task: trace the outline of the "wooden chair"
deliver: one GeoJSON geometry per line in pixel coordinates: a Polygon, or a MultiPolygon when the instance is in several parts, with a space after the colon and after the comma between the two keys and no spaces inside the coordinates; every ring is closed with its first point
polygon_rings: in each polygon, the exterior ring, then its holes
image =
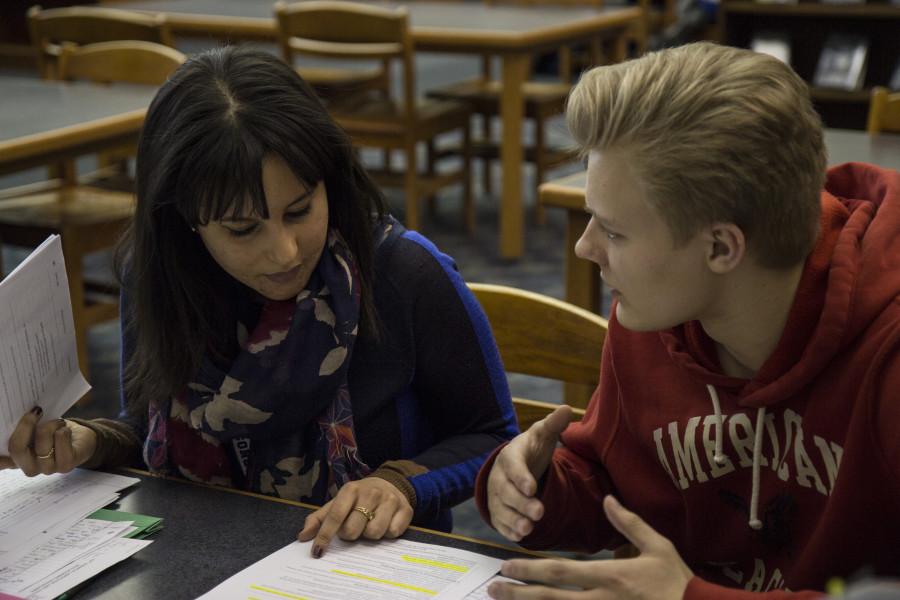
{"type": "Polygon", "coordinates": [[[158,86],[163,84],[174,71],[186,60],[186,56],[173,48],[155,43],[139,41],[111,41],[79,46],[65,43],[60,53],[58,73],[61,80],[85,80],[97,83],[128,83],[158,86]]]}
{"type": "Polygon", "coordinates": [[[875,87],[872,91],[870,102],[867,126],[867,132],[872,135],[882,132],[900,133],[900,92],[892,93],[885,87],[875,87]]]}
{"type": "Polygon", "coordinates": [[[137,40],[173,46],[173,36],[162,15],[150,15],[129,11],[108,8],[79,6],[44,10],[39,6],[32,6],[27,13],[32,44],[40,73],[43,77],[53,79],[57,77],[56,62],[61,52],[63,42],[82,44],[123,40],[137,40]]]}
{"type": "Polygon", "coordinates": [[[469,179],[469,124],[471,109],[463,103],[440,101],[418,101],[415,96],[415,78],[413,62],[413,48],[406,11],[336,0],[311,0],[276,8],[276,12],[290,11],[293,26],[290,47],[297,54],[341,60],[358,60],[382,61],[387,69],[396,60],[402,67],[402,97],[398,100],[382,91],[336,98],[328,105],[332,115],[351,137],[357,146],[379,148],[387,152],[400,151],[405,155],[405,172],[399,173],[392,170],[388,159],[382,172],[371,168],[370,172],[381,185],[402,187],[405,193],[406,225],[411,229],[420,228],[419,199],[431,196],[447,185],[462,184],[464,192],[464,221],[469,230],[474,231],[475,217],[469,179]],[[462,168],[441,174],[436,169],[435,137],[451,131],[462,131],[462,168]],[[426,143],[428,154],[425,174],[419,173],[416,149],[419,142],[426,143]]]}
{"type": "Polygon", "coordinates": [[[390,90],[390,65],[387,59],[380,61],[380,66],[374,69],[325,67],[308,65],[302,66],[295,65],[297,58],[303,54],[301,38],[308,34],[303,20],[308,18],[306,12],[298,9],[298,5],[278,1],[274,7],[277,26],[277,40],[284,60],[295,68],[299,75],[313,87],[322,99],[326,101],[375,89],[389,96],[390,90]]]}
{"type": "MultiPolygon", "coordinates": [[[[29,247],[38,246],[49,234],[60,234],[66,262],[80,365],[84,373],[88,373],[86,334],[89,326],[118,317],[118,292],[108,284],[86,281],[83,272],[84,257],[89,253],[112,247],[133,213],[133,194],[75,184],[73,173],[59,188],[15,196],[8,191],[0,202],[0,243],[29,247]]],[[[92,80],[152,84],[161,84],[175,68],[185,60],[185,56],[172,48],[146,42],[129,41],[92,44],[77,47],[70,45],[62,46],[59,58],[59,75],[64,79],[84,78],[92,80]]]]}
{"type": "MultiPolygon", "coordinates": [[[[27,13],[28,24],[34,53],[41,76],[47,79],[59,79],[59,58],[65,44],[79,45],[126,40],[144,41],[174,47],[174,38],[162,14],[153,15],[124,10],[100,7],[78,6],[44,10],[39,6],[32,6],[27,13]]],[[[128,175],[127,160],[133,153],[133,148],[112,148],[97,155],[100,170],[88,178],[94,180],[106,179],[104,185],[130,191],[134,183],[128,175]]],[[[50,176],[68,178],[74,170],[74,163],[69,161],[50,166],[50,176]]]]}
{"type": "MultiPolygon", "coordinates": [[[[63,42],[57,63],[57,79],[69,81],[82,80],[97,83],[123,83],[158,86],[162,85],[171,73],[186,60],[186,56],[173,48],[158,43],[139,41],[112,41],[78,46],[69,42],[63,42]]],[[[121,191],[132,191],[134,182],[128,172],[128,161],[136,152],[136,144],[132,143],[106,149],[98,154],[99,171],[82,177],[81,181],[121,191]]],[[[75,160],[61,162],[57,167],[62,173],[62,178],[71,183],[76,181],[75,160]]]]}
{"type": "MultiPolygon", "coordinates": [[[[607,333],[607,321],[598,315],[570,304],[536,293],[500,285],[469,283],[469,287],[484,309],[493,331],[506,371],[558,380],[565,382],[565,402],[575,408],[576,416],[580,419],[597,384],[602,348],[607,333]]],[[[518,398],[513,399],[520,427],[523,431],[555,409],[555,404],[518,398]]]]}
{"type": "MultiPolygon", "coordinates": [[[[524,117],[534,122],[534,143],[525,148],[525,160],[534,164],[536,186],[543,182],[547,171],[578,157],[568,148],[554,148],[546,140],[546,124],[549,119],[564,112],[566,101],[572,85],[573,63],[571,48],[564,46],[557,49],[559,60],[559,78],[554,81],[528,81],[523,89],[524,117]]],[[[466,102],[472,106],[475,113],[480,115],[481,129],[479,138],[473,145],[473,154],[484,160],[482,186],[486,193],[491,193],[491,162],[499,159],[499,144],[492,139],[491,126],[494,117],[499,116],[500,108],[501,82],[493,76],[491,65],[492,57],[485,55],[482,59],[482,72],[479,77],[429,91],[428,95],[433,98],[466,102]]],[[[541,5],[559,5],[601,8],[604,0],[484,0],[486,4],[510,4],[530,6],[541,5]]],[[[589,49],[590,65],[603,64],[605,54],[602,41],[598,39],[592,42],[589,49]]],[[[614,61],[623,60],[625,55],[625,47],[621,45],[612,51],[614,61]]],[[[536,221],[541,224],[545,221],[544,208],[538,203],[535,208],[536,221]]]]}

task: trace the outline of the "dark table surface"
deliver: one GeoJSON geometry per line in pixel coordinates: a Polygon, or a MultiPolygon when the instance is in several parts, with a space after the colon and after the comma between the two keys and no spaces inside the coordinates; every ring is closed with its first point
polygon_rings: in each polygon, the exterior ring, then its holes
{"type": "MultiPolygon", "coordinates": [[[[175,600],[196,598],[237,572],[294,541],[310,509],[264,497],[150,476],[139,472],[128,471],[121,474],[141,478],[140,484],[126,490],[122,498],[111,508],[164,518],[163,529],[151,537],[154,542],[130,558],[105,571],[76,591],[74,599],[93,598],[130,600],[159,599],[175,600]]],[[[522,557],[513,549],[412,528],[404,535],[405,539],[463,549],[498,558],[522,557]]]]}
{"type": "Polygon", "coordinates": [[[27,135],[37,134],[137,110],[147,108],[156,92],[156,87],[121,84],[105,85],[82,82],[62,82],[48,81],[30,77],[4,76],[0,77],[0,141],[6,141],[27,135]]]}

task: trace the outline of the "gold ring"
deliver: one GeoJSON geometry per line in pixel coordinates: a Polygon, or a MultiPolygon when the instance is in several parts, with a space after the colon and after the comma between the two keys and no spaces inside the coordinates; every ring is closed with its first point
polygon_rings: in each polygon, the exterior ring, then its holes
{"type": "Polygon", "coordinates": [[[54,456],[55,452],[55,447],[51,447],[50,451],[45,455],[37,455],[36,453],[36,458],[39,459],[48,459],[54,456]]]}
{"type": "Polygon", "coordinates": [[[355,506],[354,510],[359,512],[364,515],[368,522],[373,520],[376,516],[374,511],[371,511],[364,507],[360,506],[355,506]]]}

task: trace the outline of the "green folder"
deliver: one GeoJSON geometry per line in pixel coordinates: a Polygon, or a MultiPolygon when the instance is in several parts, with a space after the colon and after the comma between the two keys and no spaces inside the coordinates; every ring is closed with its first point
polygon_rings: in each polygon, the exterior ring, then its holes
{"type": "Polygon", "coordinates": [[[88,516],[88,518],[117,522],[122,521],[133,521],[133,526],[138,529],[123,537],[143,539],[162,529],[163,518],[130,513],[116,510],[100,509],[88,516]]]}

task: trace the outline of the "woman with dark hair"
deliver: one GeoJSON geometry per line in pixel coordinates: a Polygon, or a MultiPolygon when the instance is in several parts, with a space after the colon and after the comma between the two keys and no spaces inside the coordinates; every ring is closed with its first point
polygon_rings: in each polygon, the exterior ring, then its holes
{"type": "Polygon", "coordinates": [[[505,374],[483,313],[446,255],[387,215],[382,195],[360,165],[344,132],[334,123],[309,86],[286,64],[264,52],[232,47],[197,54],[176,71],[151,102],[138,148],[136,215],[117,252],[117,267],[122,283],[122,413],[118,419],[54,421],[38,425],[40,409],[27,413],[11,438],[9,461],[29,474],[67,471],[77,466],[106,467],[143,462],[153,471],[324,505],[307,519],[299,538],[316,538],[312,553],[319,556],[334,534],[346,539],[396,537],[413,523],[450,530],[449,507],[471,496],[475,474],[489,452],[517,433],[505,374]]]}

